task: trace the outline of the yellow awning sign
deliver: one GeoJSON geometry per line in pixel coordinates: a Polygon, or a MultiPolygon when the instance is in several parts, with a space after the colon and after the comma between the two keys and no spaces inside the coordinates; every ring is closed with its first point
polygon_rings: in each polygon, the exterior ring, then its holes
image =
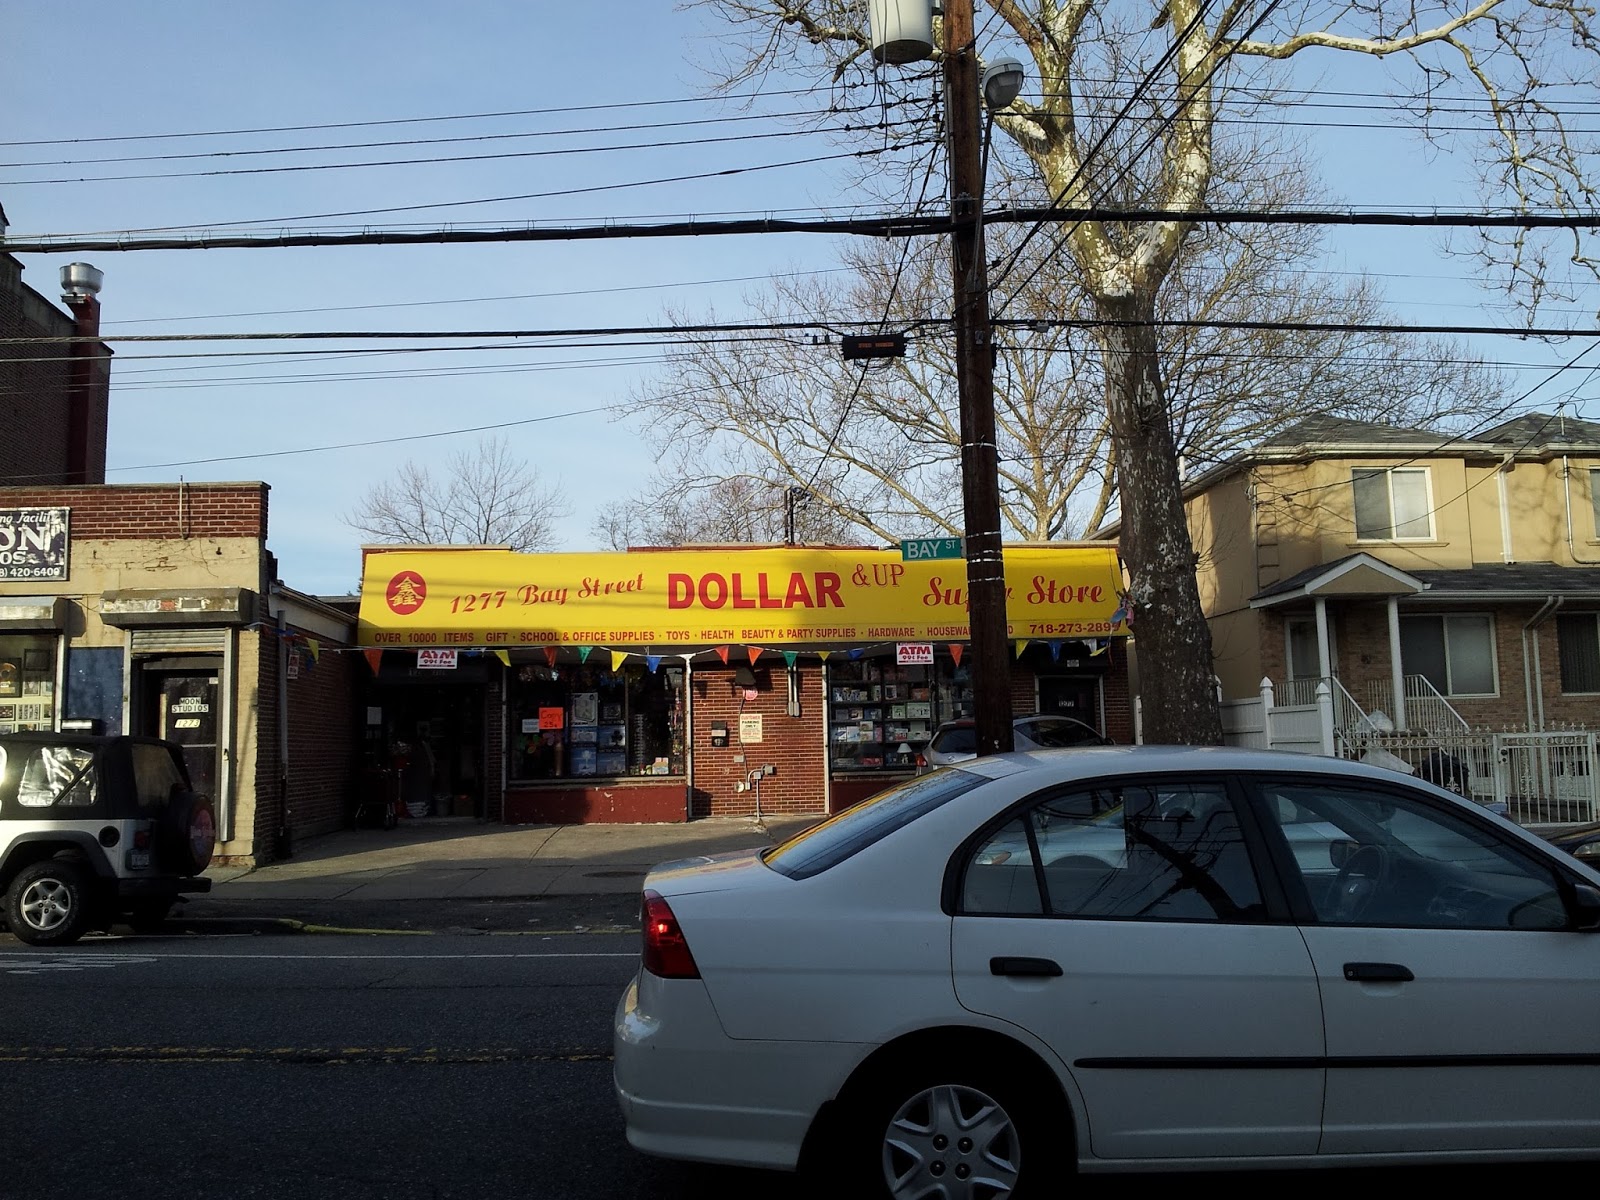
{"type": "MultiPolygon", "coordinates": [[[[437,549],[368,550],[365,554],[358,639],[362,647],[498,647],[555,645],[657,647],[733,644],[771,646],[890,641],[967,641],[967,567],[963,560],[904,562],[898,550],[763,548],[579,554],[437,549]]],[[[1026,545],[1004,549],[1009,637],[1037,639],[1104,637],[1128,632],[1115,615],[1122,578],[1114,547],[1026,545]]]]}

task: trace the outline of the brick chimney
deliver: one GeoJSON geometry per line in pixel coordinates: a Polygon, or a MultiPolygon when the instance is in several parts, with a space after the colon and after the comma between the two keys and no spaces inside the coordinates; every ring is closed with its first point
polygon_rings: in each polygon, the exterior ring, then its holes
{"type": "Polygon", "coordinates": [[[74,316],[74,340],[71,346],[69,373],[67,470],[66,484],[103,483],[105,463],[96,453],[91,431],[98,387],[97,369],[105,356],[105,348],[100,342],[100,305],[97,297],[103,282],[103,272],[86,263],[71,263],[61,268],[62,300],[74,316]]]}

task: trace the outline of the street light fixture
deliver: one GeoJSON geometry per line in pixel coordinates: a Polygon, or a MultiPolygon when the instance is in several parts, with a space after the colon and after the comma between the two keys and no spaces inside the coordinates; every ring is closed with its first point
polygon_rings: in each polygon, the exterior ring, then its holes
{"type": "Polygon", "coordinates": [[[992,119],[994,112],[1011,104],[1020,93],[1024,80],[1024,68],[1018,60],[1011,58],[1003,58],[988,66],[982,74],[981,89],[985,105],[992,119]]]}

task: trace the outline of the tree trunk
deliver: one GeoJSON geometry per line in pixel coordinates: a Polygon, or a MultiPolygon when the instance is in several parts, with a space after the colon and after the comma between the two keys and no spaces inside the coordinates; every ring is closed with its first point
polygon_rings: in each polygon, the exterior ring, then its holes
{"type": "Polygon", "coordinates": [[[1129,575],[1128,613],[1137,647],[1143,739],[1148,744],[1221,745],[1222,735],[1213,671],[1211,635],[1201,608],[1195,572],[1196,559],[1184,511],[1171,423],[1159,367],[1153,296],[1097,297],[1102,317],[1130,323],[1106,327],[1103,335],[1108,411],[1112,418],[1121,509],[1120,554],[1129,575]]]}

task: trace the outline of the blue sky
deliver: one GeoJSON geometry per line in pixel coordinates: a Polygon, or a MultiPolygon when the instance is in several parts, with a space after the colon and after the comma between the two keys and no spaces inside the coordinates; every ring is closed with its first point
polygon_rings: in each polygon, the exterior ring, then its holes
{"type": "MultiPolygon", "coordinates": [[[[20,180],[206,170],[285,161],[249,157],[90,165],[83,158],[540,131],[737,115],[738,109],[704,102],[703,65],[716,51],[707,17],[654,0],[601,6],[542,3],[221,5],[182,0],[136,5],[100,1],[50,6],[0,0],[9,48],[0,93],[3,141],[144,135],[553,109],[543,115],[201,139],[0,147],[5,163],[71,164],[0,168],[0,196],[16,236],[207,224],[622,184],[835,153],[839,147],[801,135],[600,153],[346,170],[29,185],[20,180]]],[[[567,415],[622,405],[650,368],[642,350],[589,349],[397,356],[388,369],[524,368],[423,378],[285,381],[283,375],[378,368],[375,362],[140,358],[186,349],[160,343],[120,347],[115,365],[107,481],[264,479],[272,485],[271,541],[288,584],[315,593],[342,593],[357,586],[361,536],[339,519],[405,460],[440,461],[476,442],[476,434],[207,464],[193,460],[430,434],[535,417],[551,418],[509,430],[513,448],[567,493],[573,514],[561,527],[564,549],[595,549],[589,529],[597,510],[645,479],[658,451],[619,412],[567,415]]],[[[667,305],[739,320],[743,294],[770,272],[832,267],[833,250],[825,238],[765,235],[759,237],[505,245],[114,253],[87,257],[106,272],[103,309],[106,333],[391,329],[558,328],[660,323],[667,305]]],[[[349,218],[345,224],[625,220],[831,206],[858,201],[832,163],[487,206],[349,218]]],[[[1428,159],[1393,130],[1306,128],[1333,191],[1352,203],[1375,207],[1471,206],[1463,166],[1428,159]]],[[[1402,320],[1504,323],[1507,315],[1416,232],[1366,230],[1331,242],[1327,269],[1379,271],[1402,320]]],[[[596,143],[596,135],[320,153],[299,162],[462,154],[596,143]]],[[[1514,392],[1577,350],[1496,339],[1483,352],[1520,366],[1507,373],[1514,392]]],[[[1371,68],[1328,57],[1304,67],[1326,89],[1369,89],[1371,68]]],[[[24,280],[53,298],[59,266],[76,256],[28,255],[24,280]]],[[[770,121],[699,128],[700,137],[782,128],[770,121]]],[[[655,129],[611,141],[667,141],[682,135],[655,129]]]]}

